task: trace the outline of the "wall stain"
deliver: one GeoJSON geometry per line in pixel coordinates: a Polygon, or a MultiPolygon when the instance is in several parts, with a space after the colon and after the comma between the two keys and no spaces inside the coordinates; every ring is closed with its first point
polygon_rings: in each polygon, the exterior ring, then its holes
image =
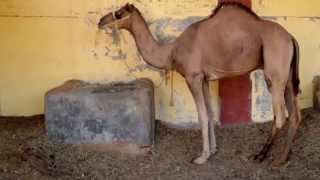
{"type": "Polygon", "coordinates": [[[118,51],[118,52],[111,56],[108,56],[112,58],[112,60],[123,60],[127,59],[127,54],[125,53],[121,50],[118,51]]]}

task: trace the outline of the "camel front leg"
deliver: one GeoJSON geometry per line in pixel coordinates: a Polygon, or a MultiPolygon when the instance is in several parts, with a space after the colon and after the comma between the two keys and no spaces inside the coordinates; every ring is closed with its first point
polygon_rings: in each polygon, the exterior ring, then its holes
{"type": "Polygon", "coordinates": [[[210,150],[211,154],[215,154],[217,151],[216,140],[214,128],[214,113],[211,104],[210,99],[211,101],[210,88],[209,81],[204,81],[204,96],[209,119],[209,130],[210,146],[210,150]]]}
{"type": "Polygon", "coordinates": [[[203,75],[195,75],[197,76],[187,77],[187,83],[190,90],[193,96],[197,109],[199,122],[201,126],[202,133],[203,147],[201,156],[193,160],[193,163],[198,164],[202,164],[206,163],[210,156],[211,155],[209,145],[209,139],[208,114],[206,106],[205,99],[203,91],[203,87],[204,77],[203,75]]]}

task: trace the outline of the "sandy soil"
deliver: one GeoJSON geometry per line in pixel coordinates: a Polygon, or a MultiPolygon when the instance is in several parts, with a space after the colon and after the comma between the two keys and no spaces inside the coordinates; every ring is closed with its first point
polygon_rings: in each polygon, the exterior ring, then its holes
{"type": "Polygon", "coordinates": [[[320,113],[309,109],[303,112],[303,122],[299,132],[288,163],[280,168],[271,168],[269,165],[274,155],[281,150],[281,145],[284,141],[283,134],[270,155],[267,161],[261,164],[253,163],[250,159],[251,155],[257,152],[263,145],[270,129],[270,124],[223,128],[217,128],[216,132],[218,140],[219,152],[206,165],[198,166],[191,164],[190,160],[200,152],[201,142],[200,131],[170,129],[159,123],[157,125],[157,133],[156,144],[148,155],[138,156],[128,155],[112,152],[103,153],[84,150],[74,146],[57,144],[49,142],[44,132],[43,116],[38,116],[26,118],[0,118],[0,179],[10,180],[21,179],[29,180],[80,179],[152,179],[160,180],[181,179],[211,179],[215,180],[232,179],[261,180],[280,179],[315,180],[320,179],[320,113]]]}

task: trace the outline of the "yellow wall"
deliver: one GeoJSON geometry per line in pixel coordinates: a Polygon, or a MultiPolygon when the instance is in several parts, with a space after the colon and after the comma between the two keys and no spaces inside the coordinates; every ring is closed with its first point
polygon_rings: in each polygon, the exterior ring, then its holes
{"type": "MultiPolygon", "coordinates": [[[[170,88],[163,83],[159,72],[149,68],[139,58],[132,38],[125,32],[126,43],[122,43],[122,49],[127,58],[118,59],[119,54],[117,48],[112,42],[112,38],[97,30],[96,24],[101,16],[112,9],[112,5],[121,6],[125,1],[108,0],[1,0],[0,6],[0,115],[30,115],[43,113],[43,97],[45,92],[69,79],[81,79],[93,82],[106,82],[122,80],[131,80],[135,77],[150,77],[157,86],[161,84],[156,90],[157,117],[166,121],[188,123],[192,122],[196,117],[192,98],[183,80],[179,75],[175,74],[175,107],[169,107],[169,100],[170,88]],[[133,72],[129,74],[126,63],[133,72]]],[[[319,32],[320,26],[320,0],[253,0],[253,7],[258,14],[279,22],[295,35],[301,46],[301,65],[302,87],[303,93],[299,99],[303,107],[311,106],[312,100],[312,77],[320,73],[320,36],[319,32]]],[[[147,1],[131,0],[140,9],[150,24],[152,31],[157,37],[171,39],[179,34],[187,22],[209,14],[216,4],[216,0],[151,0],[147,1]]],[[[212,85],[213,92],[217,92],[217,87],[212,85]]]]}

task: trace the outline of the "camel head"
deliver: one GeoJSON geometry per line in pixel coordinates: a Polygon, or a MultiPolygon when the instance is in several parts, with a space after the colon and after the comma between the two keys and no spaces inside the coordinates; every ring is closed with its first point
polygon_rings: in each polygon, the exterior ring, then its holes
{"type": "Polygon", "coordinates": [[[107,14],[101,18],[98,24],[99,29],[106,30],[114,28],[125,29],[129,29],[131,25],[131,15],[135,12],[136,8],[135,9],[134,5],[128,3],[116,11],[112,12],[111,12],[107,14]]]}

